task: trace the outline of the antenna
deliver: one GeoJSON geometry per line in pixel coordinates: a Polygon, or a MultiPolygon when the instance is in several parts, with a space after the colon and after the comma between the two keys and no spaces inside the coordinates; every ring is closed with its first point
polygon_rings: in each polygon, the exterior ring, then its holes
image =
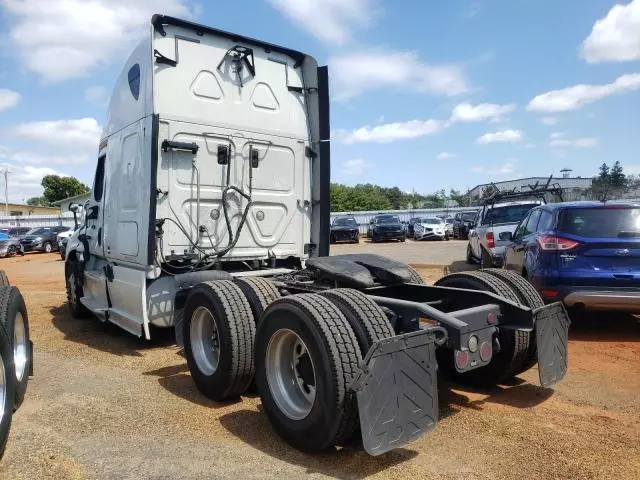
{"type": "Polygon", "coordinates": [[[0,174],[4,175],[5,193],[5,216],[9,216],[8,201],[8,175],[13,172],[10,170],[8,166],[6,166],[0,169],[0,174]]]}

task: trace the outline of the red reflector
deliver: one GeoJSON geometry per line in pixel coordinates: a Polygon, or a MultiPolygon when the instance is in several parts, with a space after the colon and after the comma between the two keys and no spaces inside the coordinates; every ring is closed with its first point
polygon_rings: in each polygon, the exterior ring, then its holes
{"type": "Polygon", "coordinates": [[[558,296],[559,292],[555,290],[545,289],[544,289],[540,291],[541,295],[546,298],[555,298],[558,296]]]}
{"type": "Polygon", "coordinates": [[[485,341],[481,344],[479,352],[481,360],[485,362],[487,362],[491,359],[492,353],[492,348],[490,343],[485,341]]]}
{"type": "Polygon", "coordinates": [[[496,316],[493,312],[489,312],[487,315],[487,323],[492,325],[496,323],[497,319],[496,320],[496,316]]]}
{"type": "Polygon", "coordinates": [[[463,370],[468,366],[469,360],[469,353],[466,351],[455,350],[455,361],[456,365],[459,370],[463,370]]]}
{"type": "Polygon", "coordinates": [[[495,240],[494,233],[492,232],[487,232],[486,235],[487,248],[494,248],[495,246],[495,240]]]}
{"type": "Polygon", "coordinates": [[[537,241],[541,249],[545,251],[564,251],[573,249],[579,246],[579,242],[550,235],[542,235],[537,238],[537,241]]]}

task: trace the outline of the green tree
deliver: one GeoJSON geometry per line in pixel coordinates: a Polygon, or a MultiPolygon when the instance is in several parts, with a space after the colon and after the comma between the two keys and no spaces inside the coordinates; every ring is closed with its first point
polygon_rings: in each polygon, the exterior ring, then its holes
{"type": "Polygon", "coordinates": [[[609,175],[611,187],[615,188],[622,189],[626,187],[626,177],[623,171],[623,168],[619,161],[616,161],[611,169],[609,175]]]}
{"type": "Polygon", "coordinates": [[[599,183],[607,183],[610,177],[610,170],[607,164],[603,163],[600,167],[599,169],[599,173],[598,177],[599,183]]]}
{"type": "Polygon", "coordinates": [[[27,199],[26,202],[27,205],[36,206],[48,206],[48,201],[47,203],[46,199],[42,196],[38,197],[32,197],[27,199]]]}
{"type": "Polygon", "coordinates": [[[90,189],[74,177],[70,177],[54,175],[47,175],[43,177],[41,184],[44,189],[43,197],[48,204],[70,197],[88,193],[90,189]]]}

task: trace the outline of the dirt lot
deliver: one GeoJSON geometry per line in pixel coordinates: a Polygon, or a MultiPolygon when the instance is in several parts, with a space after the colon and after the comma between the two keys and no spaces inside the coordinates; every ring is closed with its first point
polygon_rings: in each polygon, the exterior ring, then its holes
{"type": "MultiPolygon", "coordinates": [[[[20,287],[26,298],[35,348],[35,372],[23,407],[16,413],[7,450],[0,467],[0,479],[54,479],[111,478],[126,479],[295,478],[414,478],[418,479],[583,478],[640,479],[640,325],[636,317],[605,314],[579,319],[572,325],[570,345],[570,369],[566,380],[554,391],[534,386],[537,370],[530,370],[515,384],[481,392],[440,384],[440,424],[434,432],[405,448],[372,459],[356,445],[333,453],[311,456],[292,449],[276,436],[260,409],[260,398],[245,398],[232,404],[219,404],[203,398],[193,386],[185,362],[167,332],[149,344],[96,320],[75,321],[66,313],[62,263],[57,255],[38,254],[0,261],[12,283],[20,287]]],[[[441,276],[444,267],[421,267],[420,272],[430,280],[441,276]]]]}

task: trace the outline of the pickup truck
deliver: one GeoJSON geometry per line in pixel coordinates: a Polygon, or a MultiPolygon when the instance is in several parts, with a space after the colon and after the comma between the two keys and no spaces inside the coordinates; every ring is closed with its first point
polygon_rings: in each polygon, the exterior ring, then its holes
{"type": "Polygon", "coordinates": [[[485,204],[479,212],[477,222],[474,228],[469,231],[467,253],[467,263],[480,263],[481,268],[490,268],[494,266],[502,266],[505,247],[509,244],[516,227],[525,217],[531,209],[543,203],[543,200],[537,200],[515,201],[485,204]]]}

